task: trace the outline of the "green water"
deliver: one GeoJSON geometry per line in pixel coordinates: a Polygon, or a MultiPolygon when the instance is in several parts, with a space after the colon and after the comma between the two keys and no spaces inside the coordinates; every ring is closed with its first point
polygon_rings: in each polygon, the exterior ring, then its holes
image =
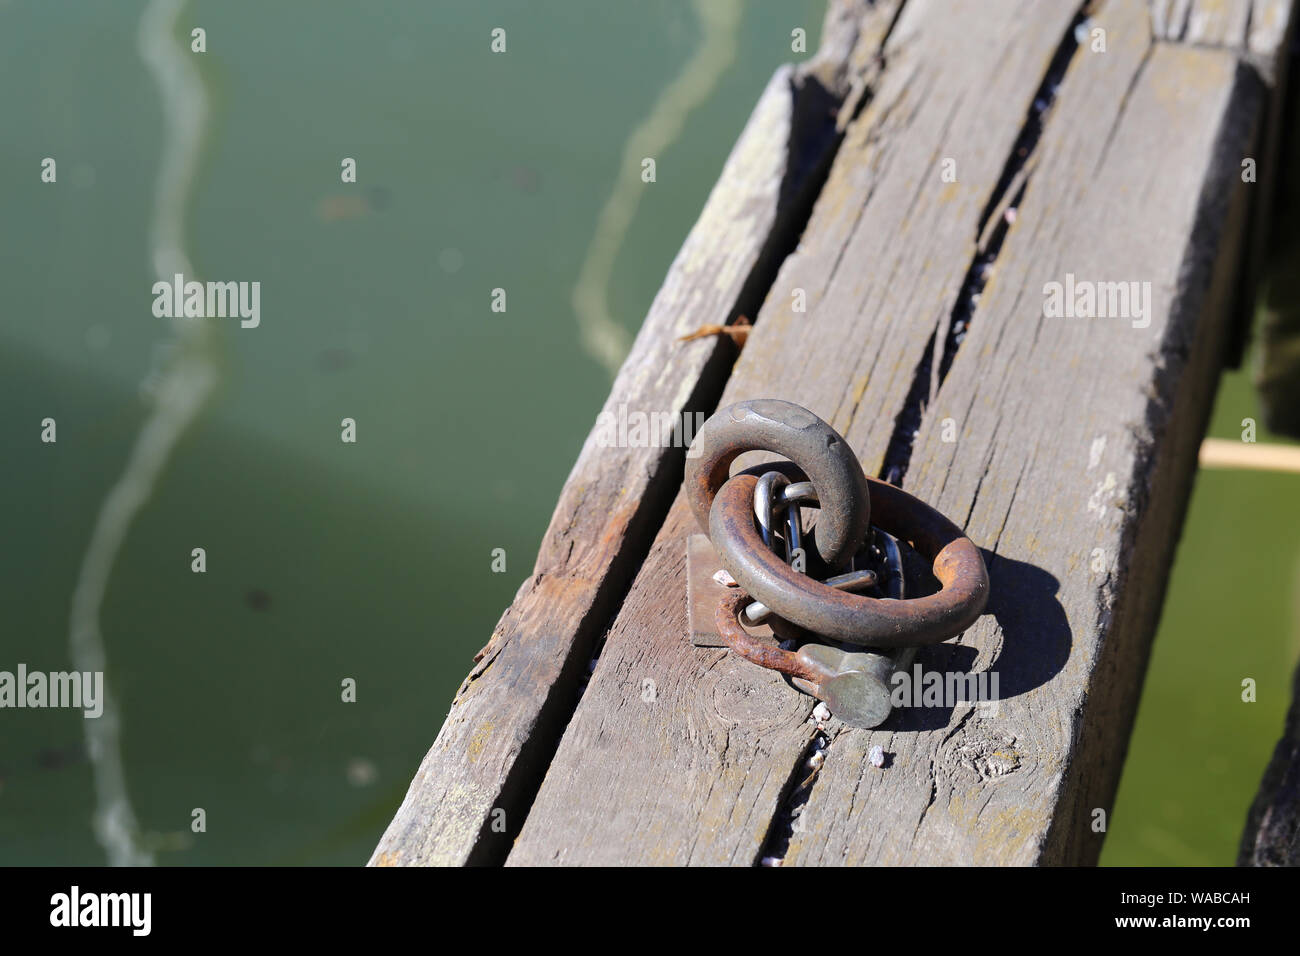
{"type": "MultiPolygon", "coordinates": [[[[1108,865],[1229,865],[1235,861],[1245,816],[1282,728],[1291,693],[1291,676],[1300,652],[1300,508],[1296,475],[1203,469],[1198,473],[1150,663],[1136,724],[1101,859],[1108,865]],[[1255,702],[1243,701],[1243,679],[1255,680],[1255,702]]],[[[1240,441],[1243,419],[1263,420],[1246,370],[1224,375],[1208,434],[1240,441]]],[[[1280,440],[1260,426],[1258,441],[1280,440]]]]}
{"type": "MultiPolygon", "coordinates": [[[[698,48],[696,17],[686,2],[275,2],[192,0],[177,19],[176,44],[202,26],[208,52],[193,56],[209,106],[198,173],[185,205],[185,247],[199,279],[261,282],[261,326],[214,318],[199,352],[217,371],[216,389],[176,444],[113,559],[99,619],[110,685],[120,706],[122,767],[142,846],[159,864],[358,864],[366,859],[441,723],[455,688],[529,569],[559,490],[610,386],[606,371],[583,347],[570,299],[604,204],[617,184],[625,144],[698,48]],[[358,183],[340,183],[342,158],[357,159],[358,183]],[[507,28],[507,53],[489,51],[492,28],[507,28]],[[341,419],[356,419],[357,443],[340,441],[341,419]],[[207,572],[190,571],[194,547],[206,549],[207,572]],[[506,573],[491,571],[493,548],[506,549],[506,573]],[[492,289],[506,289],[506,312],[491,311],[492,289]],[[190,832],[194,809],[206,812],[206,833],[190,832]],[[343,679],[356,680],[356,702],[341,701],[343,679]]],[[[165,379],[171,328],[151,313],[150,223],[168,127],[136,41],[145,2],[0,1],[0,77],[6,90],[0,251],[7,307],[0,321],[4,526],[0,668],[68,669],[70,606],[95,523],[154,407],[140,383],[165,379]],[[57,159],[57,183],[40,182],[42,158],[57,159]],[[40,442],[40,421],[57,420],[57,443],[40,442]]],[[[1227,862],[1280,723],[1294,641],[1296,543],[1276,533],[1295,524],[1300,503],[1283,477],[1213,474],[1201,475],[1104,860],[1108,862],[1227,862]],[[1259,703],[1239,704],[1240,675],[1259,679],[1259,703]],[[1231,667],[1209,661],[1211,650],[1227,651],[1231,667]]],[[[803,26],[815,48],[823,2],[750,1],[733,35],[737,55],[657,158],[657,180],[634,213],[610,279],[609,310],[618,328],[633,335],[770,72],[790,58],[790,30],[803,26]]],[[[5,710],[0,717],[0,863],[102,863],[107,858],[92,829],[97,780],[76,711],[5,710]]],[[[1253,399],[1237,379],[1222,394],[1214,433],[1230,435],[1253,399]]]]}
{"type": "MultiPolygon", "coordinates": [[[[201,279],[261,282],[261,326],[213,318],[217,390],[173,451],[113,565],[100,618],[109,682],[120,704],[123,775],[146,844],[161,864],[359,863],[366,859],[441,723],[456,687],[530,568],[557,495],[610,386],[606,370],[582,349],[570,297],[602,207],[614,187],[626,140],[696,52],[696,18],[687,2],[276,2],[193,0],[178,19],[177,43],[202,26],[208,51],[196,57],[210,109],[200,170],[187,212],[187,250],[201,279]],[[342,158],[357,159],[358,183],[340,183],[342,158]],[[507,53],[491,54],[491,29],[507,28],[507,53]],[[341,442],[341,419],[356,419],[357,443],[341,442]],[[207,573],[190,572],[194,547],[206,549],[207,573]],[[356,703],[341,702],[341,680],[356,680],[356,703]],[[506,549],[506,573],[491,571],[493,548],[506,549]],[[206,833],[190,832],[193,809],[206,811],[206,833]],[[506,289],[506,312],[491,311],[492,289],[506,289]]],[[[152,311],[149,223],[166,131],[157,87],[136,48],[143,1],[14,0],[0,4],[0,78],[7,93],[0,166],[5,227],[0,233],[6,307],[0,326],[4,520],[2,668],[68,669],[70,602],[94,523],[152,407],[139,392],[172,332],[152,311]],[[57,443],[40,443],[40,421],[57,420],[57,443]],[[57,182],[40,182],[42,158],[56,158],[57,182]]],[[[767,79],[790,55],[790,30],[805,27],[815,49],[824,4],[770,0],[748,4],[734,36],[737,57],[657,160],[657,182],[637,210],[611,278],[610,312],[633,335],[767,79]]],[[[70,711],[5,710],[0,717],[0,862],[99,863],[106,859],[91,829],[96,793],[80,716],[70,711]]]]}

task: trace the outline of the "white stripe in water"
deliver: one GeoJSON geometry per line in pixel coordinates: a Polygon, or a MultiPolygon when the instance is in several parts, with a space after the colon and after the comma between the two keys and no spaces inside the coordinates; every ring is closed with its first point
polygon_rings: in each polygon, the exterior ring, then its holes
{"type": "Polygon", "coordinates": [[[741,14],[740,0],[694,0],[694,7],[703,35],[702,42],[676,79],[665,88],[648,116],[632,131],[626,142],[613,191],[604,205],[572,295],[572,304],[577,314],[581,346],[614,376],[630,349],[630,334],[610,315],[609,292],[616,259],[647,186],[639,179],[643,158],[656,158],[656,162],[680,135],[688,115],[708,98],[736,57],[738,25],[741,14]]]}
{"type": "MultiPolygon", "coordinates": [[[[173,320],[172,359],[152,390],[153,406],[132,448],[123,473],[102,504],[83,561],[73,597],[70,619],[70,653],[75,669],[106,672],[106,653],[98,619],[110,574],[134,518],[144,506],[179,437],[192,422],[215,385],[217,372],[210,350],[211,324],[173,320]]],[[[177,20],[187,0],[150,0],[139,25],[137,49],[159,88],[163,107],[164,147],[158,175],[150,234],[150,264],[157,277],[194,273],[183,244],[185,202],[192,187],[208,115],[207,97],[199,73],[175,35],[177,20]]],[[[112,692],[106,685],[102,717],[84,721],[96,795],[93,827],[111,865],[153,865],[153,854],[143,844],[126,785],[120,747],[118,710],[112,692]]]]}

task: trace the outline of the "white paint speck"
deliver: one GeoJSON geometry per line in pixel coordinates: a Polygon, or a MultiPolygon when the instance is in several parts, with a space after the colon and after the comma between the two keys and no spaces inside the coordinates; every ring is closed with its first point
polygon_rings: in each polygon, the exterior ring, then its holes
{"type": "Polygon", "coordinates": [[[1090,497],[1087,506],[1088,512],[1093,513],[1100,519],[1105,515],[1107,505],[1114,497],[1117,486],[1116,475],[1112,472],[1108,472],[1105,477],[1097,486],[1090,497]]]}
{"type": "Polygon", "coordinates": [[[1093,469],[1099,464],[1106,445],[1107,440],[1105,435],[1100,435],[1092,441],[1089,453],[1089,459],[1088,470],[1093,469]]]}

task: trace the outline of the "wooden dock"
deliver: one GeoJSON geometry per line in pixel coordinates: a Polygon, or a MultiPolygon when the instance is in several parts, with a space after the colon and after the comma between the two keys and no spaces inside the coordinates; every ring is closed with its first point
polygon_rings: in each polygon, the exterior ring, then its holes
{"type": "Polygon", "coordinates": [[[953,518],[983,550],[992,585],[987,613],[958,640],[919,652],[926,669],[998,672],[1001,699],[995,715],[969,705],[901,710],[873,732],[829,722],[823,767],[806,786],[814,700],[725,650],[692,647],[686,635],[685,536],[697,530],[681,495],[682,447],[603,447],[593,432],[566,483],[534,567],[465,681],[371,864],[954,864],[1091,864],[1099,855],[1221,362],[1238,340],[1251,248],[1265,218],[1291,0],[875,0],[833,0],[818,56],[773,76],[667,277],[604,407],[679,417],[747,398],[778,397],[807,406],[843,433],[869,473],[889,478],[953,518]],[[1090,316],[1054,313],[1052,285],[1100,290],[1090,316]],[[741,351],[725,335],[678,341],[696,329],[744,316],[755,322],[741,351]],[[1135,284],[1118,315],[1113,283],[1135,284]],[[888,757],[881,769],[866,759],[877,744],[888,757]]]}

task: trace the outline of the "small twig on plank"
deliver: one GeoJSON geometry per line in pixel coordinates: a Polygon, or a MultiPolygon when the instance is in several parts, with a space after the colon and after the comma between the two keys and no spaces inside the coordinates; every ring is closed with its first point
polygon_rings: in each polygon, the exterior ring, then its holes
{"type": "Polygon", "coordinates": [[[703,325],[694,331],[678,338],[677,341],[682,342],[694,340],[707,337],[724,335],[729,336],[738,348],[743,348],[753,324],[746,316],[740,315],[732,325],[723,325],[709,324],[703,325]]]}

